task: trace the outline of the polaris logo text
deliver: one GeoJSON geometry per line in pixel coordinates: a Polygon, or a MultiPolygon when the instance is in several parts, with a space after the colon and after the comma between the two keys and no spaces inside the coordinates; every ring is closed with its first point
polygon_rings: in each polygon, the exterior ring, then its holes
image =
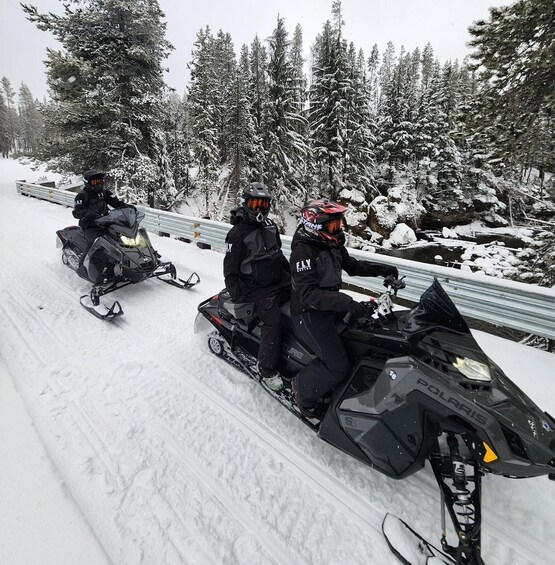
{"type": "Polygon", "coordinates": [[[450,395],[436,386],[427,382],[426,380],[419,378],[416,384],[425,387],[428,392],[441,399],[446,404],[451,406],[456,410],[474,420],[484,426],[487,422],[486,417],[475,410],[470,406],[460,401],[455,397],[450,395]]]}

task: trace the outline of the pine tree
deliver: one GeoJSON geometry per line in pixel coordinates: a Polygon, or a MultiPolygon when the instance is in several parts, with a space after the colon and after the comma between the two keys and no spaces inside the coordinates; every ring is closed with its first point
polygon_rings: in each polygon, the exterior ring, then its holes
{"type": "Polygon", "coordinates": [[[315,47],[314,66],[312,71],[313,81],[310,91],[310,113],[309,118],[316,178],[320,194],[335,200],[345,186],[346,148],[349,126],[348,122],[349,106],[352,95],[352,86],[349,75],[346,44],[342,37],[341,3],[337,0],[333,4],[334,27],[328,20],[324,25],[323,30],[316,40],[315,47]]]}
{"type": "Polygon", "coordinates": [[[225,164],[229,158],[228,149],[232,141],[232,135],[233,123],[231,107],[233,103],[234,94],[233,89],[233,83],[236,73],[236,58],[231,35],[220,30],[217,35],[212,46],[213,52],[213,71],[216,82],[214,92],[214,106],[216,114],[216,121],[218,146],[219,150],[219,161],[221,165],[225,164]]]}
{"type": "Polygon", "coordinates": [[[7,158],[9,154],[11,148],[10,137],[9,125],[8,108],[6,104],[4,99],[4,95],[2,91],[0,91],[0,153],[3,158],[7,158]]]}
{"type": "Polygon", "coordinates": [[[189,171],[192,164],[192,159],[190,145],[190,137],[188,129],[187,103],[185,95],[182,100],[176,93],[172,93],[168,98],[166,102],[166,108],[163,114],[167,117],[163,127],[165,136],[169,159],[175,185],[177,190],[178,196],[188,196],[191,183],[189,171]]]}
{"type": "Polygon", "coordinates": [[[213,203],[218,191],[218,167],[220,163],[220,157],[218,145],[218,129],[219,111],[216,106],[218,81],[215,75],[214,55],[214,39],[208,26],[198,32],[189,66],[191,77],[188,100],[189,105],[192,135],[192,149],[199,169],[195,184],[200,190],[204,198],[204,210],[203,215],[210,216],[213,212],[213,203]]]}
{"type": "Polygon", "coordinates": [[[256,36],[251,44],[249,59],[250,66],[249,79],[249,87],[252,111],[252,116],[254,123],[254,142],[255,148],[251,157],[251,162],[252,178],[257,179],[263,182],[267,180],[266,164],[267,154],[265,148],[268,147],[268,129],[269,111],[267,65],[267,52],[257,36],[256,36]]]}
{"type": "Polygon", "coordinates": [[[305,123],[295,96],[295,75],[289,52],[290,46],[284,20],[278,16],[277,26],[269,39],[270,49],[268,68],[269,87],[268,92],[269,114],[268,118],[267,173],[267,183],[272,193],[276,212],[281,214],[284,206],[298,195],[303,196],[304,190],[302,183],[303,176],[303,167],[307,152],[306,142],[298,132],[299,128],[305,123]]]}
{"type": "Polygon", "coordinates": [[[9,144],[8,152],[17,149],[17,142],[16,144],[18,129],[17,113],[16,111],[14,101],[15,91],[12,89],[11,84],[8,78],[4,76],[2,80],[3,93],[5,98],[7,118],[7,128],[9,144]]]}
{"type": "Polygon", "coordinates": [[[19,132],[19,145],[22,151],[34,153],[38,148],[43,132],[43,120],[39,110],[39,103],[33,97],[30,90],[26,84],[22,83],[19,92],[19,113],[18,120],[20,125],[19,132]]]}
{"type": "MultiPolygon", "coordinates": [[[[519,177],[522,163],[529,158],[528,144],[534,132],[541,128],[542,115],[552,116],[555,111],[555,67],[552,62],[555,51],[555,21],[552,0],[520,0],[511,5],[490,10],[489,21],[482,20],[474,23],[469,30],[473,38],[470,45],[476,49],[471,56],[475,61],[473,68],[479,71],[481,84],[479,105],[475,109],[473,123],[476,127],[476,135],[493,149],[487,160],[501,175],[519,177]]],[[[531,165],[538,168],[543,164],[538,162],[531,165]]]]}
{"type": "Polygon", "coordinates": [[[49,90],[57,109],[49,118],[50,126],[58,132],[49,147],[50,155],[62,169],[78,173],[88,168],[95,167],[106,169],[121,183],[128,185],[136,198],[152,206],[159,205],[165,206],[176,196],[173,178],[167,167],[168,162],[163,134],[160,130],[163,87],[162,63],[172,46],[164,39],[165,27],[157,0],[138,0],[132,3],[125,0],[84,0],[66,4],[62,15],[41,14],[31,5],[22,6],[28,17],[42,30],[51,32],[62,43],[63,51],[48,50],[47,70],[49,90]]]}
{"type": "Polygon", "coordinates": [[[236,70],[232,85],[233,96],[230,108],[230,172],[229,193],[233,196],[223,203],[222,210],[228,203],[233,205],[240,190],[249,182],[259,180],[257,168],[259,162],[258,155],[262,150],[260,142],[255,133],[255,125],[252,113],[252,102],[249,91],[250,77],[248,46],[244,45],[242,49],[239,64],[236,70]]]}

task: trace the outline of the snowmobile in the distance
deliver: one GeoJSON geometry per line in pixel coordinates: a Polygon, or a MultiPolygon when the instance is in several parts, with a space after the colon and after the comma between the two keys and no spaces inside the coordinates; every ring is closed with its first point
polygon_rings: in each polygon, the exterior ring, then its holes
{"type": "MultiPolygon", "coordinates": [[[[337,327],[349,355],[352,369],[346,380],[321,402],[321,418],[305,419],[292,400],[290,385],[277,393],[266,388],[256,372],[256,361],[259,344],[260,324],[250,304],[233,304],[225,291],[201,303],[198,308],[196,332],[209,322],[208,346],[211,352],[245,372],[327,442],[392,478],[401,479],[413,474],[429,462],[440,489],[442,526],[441,549],[435,547],[398,518],[388,514],[381,527],[392,551],[405,564],[439,563],[480,565],[484,563],[481,554],[481,478],[487,473],[513,478],[547,476],[555,480],[555,420],[529,399],[480,348],[464,319],[437,280],[423,293],[418,304],[410,310],[394,310],[392,298],[405,283],[401,280],[386,279],[387,289],[375,302],[373,318],[350,324],[345,320],[337,327]],[[445,521],[446,508],[455,530],[457,545],[448,543],[445,521]]],[[[289,303],[282,307],[284,331],[279,371],[286,382],[315,357],[307,346],[295,336],[290,322],[289,303]]]]}
{"type": "Polygon", "coordinates": [[[100,304],[101,297],[125,286],[141,282],[152,277],[156,277],[165,282],[182,289],[190,288],[200,282],[199,276],[194,272],[186,281],[177,277],[175,266],[170,262],[162,262],[159,255],[152,245],[145,229],[138,226],[144,217],[144,213],[131,206],[112,210],[106,215],[93,220],[96,226],[103,228],[104,233],[97,238],[83,258],[87,245],[82,229],[77,226],[70,226],[57,231],[57,246],[62,248],[62,262],[76,271],[78,275],[93,284],[89,294],[80,297],[81,305],[95,316],[102,319],[112,319],[124,313],[120,304],[117,300],[110,307],[100,304]]]}

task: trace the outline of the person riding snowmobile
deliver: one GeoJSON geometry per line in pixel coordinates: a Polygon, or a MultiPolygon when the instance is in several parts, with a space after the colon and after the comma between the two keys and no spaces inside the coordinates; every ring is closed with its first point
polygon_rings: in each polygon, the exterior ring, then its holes
{"type": "Polygon", "coordinates": [[[224,276],[226,287],[233,302],[253,302],[255,311],[262,322],[260,345],[258,357],[258,371],[265,384],[273,390],[280,390],[284,385],[277,371],[281,342],[281,317],[280,306],[289,300],[291,283],[289,265],[281,249],[282,245],[277,226],[268,216],[271,204],[271,197],[267,187],[263,183],[256,182],[248,185],[243,191],[239,207],[231,213],[233,226],[226,236],[226,253],[224,259],[224,276]]]}
{"type": "Polygon", "coordinates": [[[292,383],[294,397],[301,412],[308,417],[318,417],[316,402],[346,377],[350,368],[347,353],[335,328],[335,323],[349,312],[353,320],[372,317],[374,309],[371,303],[360,303],[340,291],[342,280],[342,269],[352,276],[392,276],[398,279],[398,271],[396,267],[359,260],[351,257],[344,246],[343,217],[346,207],[334,202],[323,199],[309,201],[302,209],[300,222],[292,241],[292,251],[290,261],[292,277],[291,316],[295,333],[316,353],[317,358],[298,373],[292,383]]]}
{"type": "Polygon", "coordinates": [[[103,229],[93,224],[94,220],[109,213],[108,205],[114,208],[121,208],[130,206],[117,198],[109,189],[105,188],[105,173],[97,170],[90,170],[83,173],[84,185],[84,189],[75,197],[72,215],[79,220],[79,225],[83,232],[89,248],[98,236],[103,234],[103,229]]]}
{"type": "MultiPolygon", "coordinates": [[[[95,240],[104,233],[104,229],[94,224],[94,220],[109,213],[108,205],[114,208],[123,208],[132,206],[118,199],[110,190],[105,187],[105,173],[98,170],[90,170],[83,173],[84,189],[75,197],[72,215],[79,220],[79,225],[84,235],[87,245],[80,258],[79,266],[82,266],[88,251],[92,246],[95,240]]],[[[99,258],[93,259],[98,262],[99,258]]]]}

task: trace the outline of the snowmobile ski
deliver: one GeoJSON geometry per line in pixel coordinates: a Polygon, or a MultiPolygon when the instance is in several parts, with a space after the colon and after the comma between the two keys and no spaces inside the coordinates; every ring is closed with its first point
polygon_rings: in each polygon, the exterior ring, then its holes
{"type": "Polygon", "coordinates": [[[159,266],[164,268],[164,272],[161,274],[154,273],[154,276],[160,280],[175,287],[183,289],[189,289],[196,285],[200,282],[200,276],[195,272],[192,273],[186,281],[178,277],[175,266],[171,263],[164,263],[159,266]]]}
{"type": "Polygon", "coordinates": [[[119,301],[115,300],[109,308],[107,306],[98,302],[95,304],[90,295],[84,295],[80,297],[80,303],[85,309],[96,317],[103,320],[111,320],[122,315],[124,313],[119,301]]]}
{"type": "Polygon", "coordinates": [[[402,563],[406,565],[452,565],[456,563],[451,556],[447,555],[416,532],[405,522],[392,514],[387,513],[382,523],[382,531],[390,549],[399,560],[402,563]]]}

